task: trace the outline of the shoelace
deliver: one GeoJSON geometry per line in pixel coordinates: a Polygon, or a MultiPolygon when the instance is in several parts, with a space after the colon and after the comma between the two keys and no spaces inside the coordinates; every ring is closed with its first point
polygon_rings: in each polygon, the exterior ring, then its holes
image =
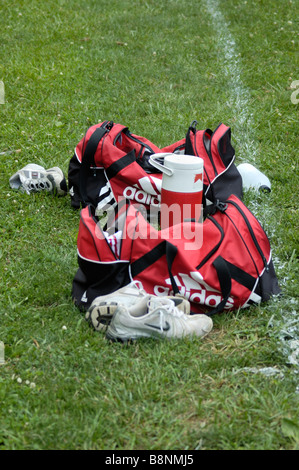
{"type": "Polygon", "coordinates": [[[171,299],[163,298],[162,297],[157,299],[153,298],[148,301],[148,310],[151,311],[157,310],[160,315],[159,316],[159,326],[162,333],[164,330],[164,326],[162,326],[166,323],[164,322],[165,314],[170,314],[175,317],[180,318],[184,318],[185,320],[186,316],[185,313],[177,308],[171,299]]]}
{"type": "Polygon", "coordinates": [[[137,294],[141,296],[147,295],[147,293],[144,289],[142,284],[140,281],[136,280],[137,281],[132,281],[132,282],[128,287],[126,291],[128,293],[132,292],[132,294],[134,294],[139,293],[137,294]]]}

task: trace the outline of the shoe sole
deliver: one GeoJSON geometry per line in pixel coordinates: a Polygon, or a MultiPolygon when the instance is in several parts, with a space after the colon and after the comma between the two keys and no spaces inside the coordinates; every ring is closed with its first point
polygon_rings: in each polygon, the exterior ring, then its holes
{"type": "MultiPolygon", "coordinates": [[[[106,339],[112,342],[116,342],[127,343],[133,341],[135,341],[142,338],[152,338],[158,340],[160,340],[167,339],[165,338],[153,335],[148,334],[150,335],[143,334],[145,335],[127,336],[123,336],[123,337],[117,334],[115,335],[107,330],[105,337],[106,335],[106,339]]],[[[203,339],[211,332],[209,330],[208,332],[198,337],[198,339],[202,340],[203,339]]],[[[186,335],[186,336],[182,338],[197,338],[196,335],[186,335]]],[[[171,338],[166,338],[169,340],[174,339],[183,339],[181,338],[173,338],[169,337],[171,338]]]]}
{"type": "MultiPolygon", "coordinates": [[[[143,333],[132,335],[120,335],[115,329],[110,326],[106,332],[106,339],[115,342],[127,343],[131,341],[135,341],[141,338],[153,338],[157,340],[167,339],[171,341],[172,337],[164,338],[158,335],[148,333],[143,333]]],[[[186,335],[181,338],[175,337],[173,339],[191,338],[197,338],[201,340],[205,338],[211,331],[213,327],[213,323],[211,323],[210,327],[199,336],[194,335],[196,334],[186,335]]]]}
{"type": "Polygon", "coordinates": [[[106,339],[112,342],[115,342],[126,343],[135,341],[141,338],[148,338],[161,339],[157,337],[155,337],[152,335],[145,335],[147,334],[142,335],[130,336],[125,336],[115,335],[108,330],[106,333],[106,339]]]}
{"type": "Polygon", "coordinates": [[[89,311],[88,311],[86,315],[86,319],[93,327],[97,331],[105,331],[108,327],[111,322],[114,313],[118,306],[118,303],[113,301],[109,302],[105,302],[103,301],[95,306],[89,311]]]}
{"type": "MultiPolygon", "coordinates": [[[[115,311],[119,304],[114,301],[102,301],[95,306],[87,312],[86,316],[86,320],[90,322],[93,327],[96,331],[106,331],[111,322],[113,316],[115,311]]],[[[190,314],[189,303],[184,303],[182,298],[177,297],[169,297],[174,301],[175,305],[179,308],[179,300],[185,305],[184,312],[186,314],[190,314]]]]}

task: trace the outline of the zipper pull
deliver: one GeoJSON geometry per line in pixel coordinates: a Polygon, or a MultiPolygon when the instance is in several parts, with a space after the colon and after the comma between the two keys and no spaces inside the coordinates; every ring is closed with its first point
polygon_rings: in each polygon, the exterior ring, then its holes
{"type": "Polygon", "coordinates": [[[106,122],[103,126],[103,128],[107,129],[109,131],[111,130],[114,124],[114,122],[112,121],[106,121],[106,122]]]}
{"type": "Polygon", "coordinates": [[[220,200],[217,199],[215,204],[215,208],[219,210],[220,212],[224,213],[226,210],[228,206],[228,204],[220,201],[220,200]]]}

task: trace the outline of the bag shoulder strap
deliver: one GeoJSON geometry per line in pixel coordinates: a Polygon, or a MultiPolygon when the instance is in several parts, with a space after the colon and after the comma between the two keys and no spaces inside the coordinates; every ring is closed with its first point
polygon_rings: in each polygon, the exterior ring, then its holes
{"type": "Polygon", "coordinates": [[[99,143],[106,134],[112,129],[113,125],[113,121],[104,121],[91,135],[88,141],[83,154],[82,159],[80,170],[80,191],[83,202],[86,205],[92,203],[88,199],[86,188],[86,182],[89,170],[91,165],[94,164],[94,157],[99,143]]]}

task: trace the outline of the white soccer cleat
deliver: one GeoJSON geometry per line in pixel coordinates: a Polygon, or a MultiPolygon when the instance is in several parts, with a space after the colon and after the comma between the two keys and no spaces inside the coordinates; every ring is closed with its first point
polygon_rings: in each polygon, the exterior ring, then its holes
{"type": "MultiPolygon", "coordinates": [[[[126,286],[112,293],[95,298],[91,305],[86,313],[85,318],[91,323],[95,330],[105,330],[109,324],[118,306],[123,306],[129,308],[136,304],[142,299],[150,300],[150,298],[156,297],[146,292],[139,281],[134,281],[126,286]]],[[[173,304],[180,310],[181,310],[186,314],[190,314],[190,305],[189,301],[181,297],[169,296],[167,298],[172,300],[173,304]]],[[[159,299],[163,297],[157,297],[159,299]]]]}
{"type": "Polygon", "coordinates": [[[209,334],[212,329],[213,325],[212,319],[204,314],[186,315],[183,311],[179,310],[169,298],[151,297],[150,301],[145,298],[130,307],[119,306],[115,312],[106,333],[106,338],[113,341],[120,341],[124,342],[137,339],[143,337],[166,338],[182,338],[188,336],[193,336],[202,338],[209,334]]]}
{"type": "Polygon", "coordinates": [[[53,187],[53,192],[59,196],[65,196],[67,193],[67,185],[65,177],[63,171],[58,167],[54,167],[47,170],[46,171],[46,175],[49,181],[52,183],[53,187]]]}
{"type": "Polygon", "coordinates": [[[53,167],[48,170],[41,166],[36,164],[29,164],[14,174],[9,180],[10,185],[12,189],[19,189],[29,194],[36,192],[46,191],[52,193],[62,196],[67,194],[67,186],[65,177],[61,169],[57,167],[53,167]]]}

